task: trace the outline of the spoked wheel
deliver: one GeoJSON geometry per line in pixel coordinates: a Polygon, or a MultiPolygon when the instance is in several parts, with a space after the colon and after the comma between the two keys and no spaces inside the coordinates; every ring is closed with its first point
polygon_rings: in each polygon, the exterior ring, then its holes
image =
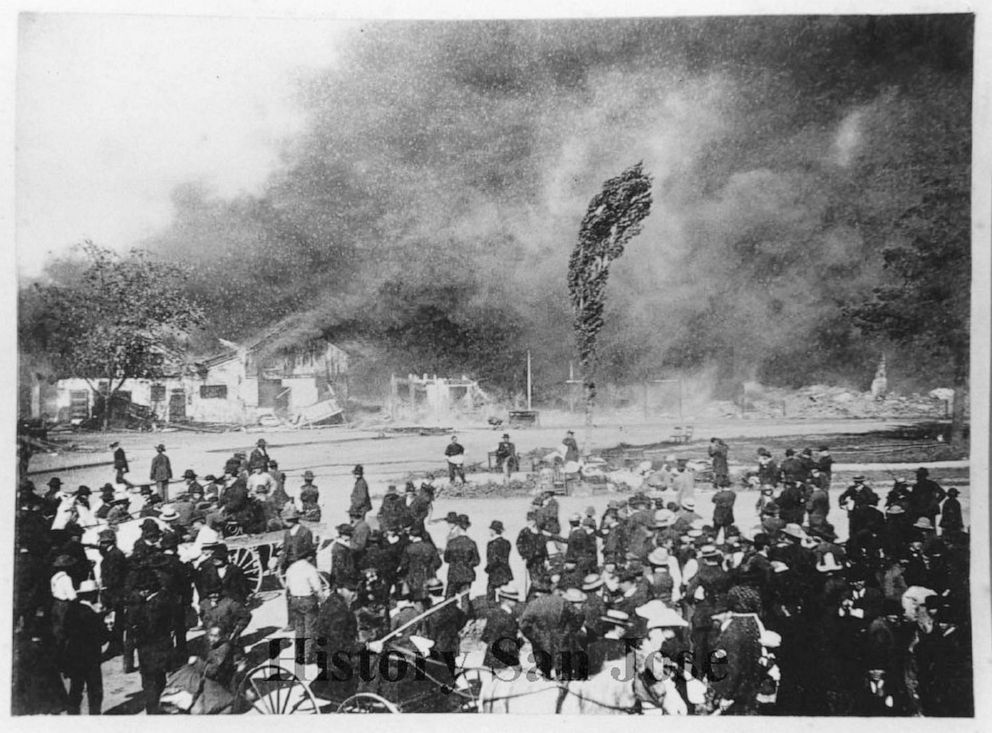
{"type": "Polygon", "coordinates": [[[254,668],[247,673],[240,687],[239,696],[243,702],[242,706],[247,714],[279,715],[300,714],[319,715],[319,705],[308,684],[294,673],[276,664],[267,662],[254,668]]]}
{"type": "Polygon", "coordinates": [[[264,576],[263,566],[257,552],[253,549],[242,547],[237,547],[230,550],[229,557],[232,564],[240,568],[244,574],[249,588],[252,593],[258,593],[261,589],[264,576]]]}
{"type": "Polygon", "coordinates": [[[337,709],[336,713],[401,713],[400,709],[394,704],[382,697],[373,693],[360,693],[346,699],[337,709]]]}
{"type": "Polygon", "coordinates": [[[458,695],[462,702],[459,708],[459,712],[475,713],[480,711],[480,700],[482,681],[479,668],[465,668],[460,670],[455,679],[455,687],[454,694],[458,695]]]}

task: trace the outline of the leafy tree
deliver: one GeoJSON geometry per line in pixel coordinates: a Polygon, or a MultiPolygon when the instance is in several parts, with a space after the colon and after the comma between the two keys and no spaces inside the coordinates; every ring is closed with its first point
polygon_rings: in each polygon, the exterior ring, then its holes
{"type": "Polygon", "coordinates": [[[125,257],[87,241],[81,247],[88,266],[75,279],[35,286],[34,317],[25,327],[24,337],[45,355],[59,377],[83,377],[98,398],[104,400],[104,429],[108,427],[111,401],[128,378],[160,378],[168,368],[163,348],[178,341],[201,320],[200,308],[185,293],[186,272],[178,266],[154,261],[141,251],[133,250],[125,257]],[[108,385],[105,392],[98,387],[101,379],[108,385]]]}
{"type": "Polygon", "coordinates": [[[652,177],[643,171],[642,163],[639,162],[603,184],[602,190],[591,201],[580,228],[578,241],[570,257],[568,273],[568,288],[574,312],[573,328],[576,338],[586,394],[586,442],[588,443],[595,397],[595,375],[597,363],[596,340],[604,322],[605,292],[611,263],[622,255],[626,244],[641,231],[642,221],[650,214],[652,177]]]}

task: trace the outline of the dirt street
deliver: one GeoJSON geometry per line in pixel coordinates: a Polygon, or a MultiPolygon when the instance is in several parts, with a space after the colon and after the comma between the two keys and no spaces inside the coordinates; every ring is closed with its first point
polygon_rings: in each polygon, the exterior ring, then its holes
{"type": "MultiPolygon", "coordinates": [[[[150,434],[91,434],[71,436],[78,445],[98,449],[95,453],[67,452],[59,456],[37,455],[31,460],[31,477],[40,488],[51,475],[59,475],[64,482],[97,488],[114,477],[111,465],[67,470],[66,466],[111,459],[107,444],[118,439],[127,451],[132,469],[130,480],[136,483],[146,480],[155,444],[165,443],[177,478],[188,467],[201,475],[220,472],[225,461],[235,449],[249,451],[259,437],[266,438],[270,454],[288,474],[286,489],[295,498],[305,469],[315,472],[325,523],[331,525],[345,521],[353,465],[362,463],[371,488],[375,513],[388,483],[399,483],[411,472],[437,471],[441,497],[435,504],[433,517],[442,517],[451,509],[468,515],[472,523],[469,535],[476,541],[484,558],[489,522],[500,518],[512,543],[523,525],[531,497],[445,498],[443,488],[448,483],[443,454],[449,435],[430,436],[385,434],[344,427],[309,431],[263,431],[205,434],[176,431],[150,434]]],[[[675,455],[690,449],[698,455],[713,434],[724,438],[730,445],[731,462],[751,464],[754,455],[735,455],[733,437],[871,432],[897,424],[883,421],[714,421],[697,425],[692,446],[671,449],[675,455]]],[[[104,663],[105,711],[109,713],[137,712],[141,707],[139,674],[122,675],[120,657],[104,663]]],[[[603,425],[594,429],[591,444],[593,450],[621,443],[642,444],[664,440],[672,433],[673,422],[629,426],[603,425]]],[[[276,589],[263,592],[246,635],[256,641],[273,634],[287,623],[284,596],[276,589]]],[[[466,428],[457,432],[466,450],[466,464],[487,462],[487,452],[495,449],[503,429],[466,428]]],[[[520,452],[559,445],[565,427],[555,426],[509,431],[520,452]]],[[[598,517],[614,495],[604,491],[558,498],[563,525],[570,514],[594,507],[598,517]]],[[[847,520],[835,501],[853,473],[864,467],[836,465],[830,519],[843,540],[847,534],[847,520]]],[[[740,491],[735,511],[738,526],[745,528],[755,525],[757,492],[740,491]]],[[[697,510],[707,521],[711,515],[711,488],[701,485],[697,490],[697,510]]],[[[428,525],[439,548],[444,545],[447,526],[443,522],[428,525]]],[[[510,558],[516,583],[520,584],[524,570],[515,551],[510,558]]],[[[969,488],[958,480],[964,516],[967,525],[969,488]]],[[[875,489],[884,496],[892,480],[881,473],[875,489]]],[[[485,575],[481,572],[473,588],[474,593],[485,593],[485,575]]],[[[318,558],[318,567],[329,570],[329,552],[323,551],[318,558]]],[[[932,477],[941,482],[941,466],[931,468],[932,477]]],[[[903,466],[897,470],[910,478],[912,466],[903,466]]],[[[577,425],[573,426],[581,443],[584,431],[577,425]]],[[[473,475],[477,478],[494,479],[496,474],[473,475]]],[[[955,463],[955,475],[961,476],[961,463],[955,463]]]]}

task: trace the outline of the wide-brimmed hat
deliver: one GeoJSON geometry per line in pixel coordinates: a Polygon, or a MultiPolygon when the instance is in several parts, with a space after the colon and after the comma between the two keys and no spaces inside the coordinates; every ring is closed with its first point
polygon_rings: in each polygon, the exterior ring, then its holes
{"type": "Polygon", "coordinates": [[[464,514],[460,514],[457,518],[457,525],[463,529],[468,529],[471,525],[471,523],[468,516],[464,514]]]}
{"type": "Polygon", "coordinates": [[[852,481],[857,482],[864,482],[867,478],[863,475],[857,475],[853,477],[852,476],[852,481]]]}
{"type": "Polygon", "coordinates": [[[444,521],[449,524],[457,524],[459,516],[457,512],[453,511],[449,511],[445,517],[444,521]]]}
{"type": "Polygon", "coordinates": [[[77,591],[78,594],[97,593],[99,592],[99,587],[94,580],[87,579],[82,581],[77,591]]]}
{"type": "Polygon", "coordinates": [[[46,485],[50,486],[61,486],[62,482],[60,478],[56,476],[50,478],[46,485]]]}
{"type": "Polygon", "coordinates": [[[116,534],[114,530],[110,529],[103,529],[98,534],[98,542],[102,543],[105,542],[116,542],[116,534]]]}
{"type": "Polygon", "coordinates": [[[223,542],[219,542],[214,544],[209,547],[211,554],[215,557],[228,558],[228,546],[223,542]]]}
{"type": "Polygon", "coordinates": [[[699,557],[705,559],[722,557],[722,554],[716,546],[712,544],[705,544],[699,550],[699,557]]]}
{"type": "Polygon", "coordinates": [[[948,496],[953,497],[960,495],[960,491],[955,487],[950,487],[952,488],[948,488],[946,492],[948,496]]]}
{"type": "Polygon", "coordinates": [[[167,450],[165,445],[160,443],[154,448],[158,451],[163,451],[167,450]]]}
{"type": "Polygon", "coordinates": [[[89,486],[81,485],[77,488],[75,493],[79,496],[89,496],[93,494],[89,486]]]}
{"type": "Polygon", "coordinates": [[[281,516],[284,521],[292,521],[300,519],[300,513],[294,503],[288,503],[282,508],[281,516]]]}
{"type": "Polygon", "coordinates": [[[654,528],[667,528],[673,525],[676,520],[676,515],[671,510],[665,509],[659,509],[654,514],[654,528]]]}
{"type": "Polygon", "coordinates": [[[180,518],[178,513],[174,507],[170,505],[166,505],[162,510],[158,518],[164,521],[169,522],[178,520],[180,518]]]}
{"type": "Polygon", "coordinates": [[[629,614],[623,611],[615,609],[608,609],[605,614],[600,616],[600,620],[604,622],[615,626],[626,627],[630,626],[631,621],[629,614]]]}
{"type": "Polygon", "coordinates": [[[567,602],[572,603],[583,603],[586,599],[586,595],[579,589],[573,587],[565,590],[561,597],[567,602]]]}
{"type": "Polygon", "coordinates": [[[121,497],[113,499],[110,503],[113,505],[126,505],[130,504],[130,497],[121,497]]]}
{"type": "Polygon", "coordinates": [[[596,590],[603,585],[603,578],[598,574],[588,574],[583,578],[582,583],[581,590],[587,592],[596,590]]]}
{"type": "Polygon", "coordinates": [[[686,509],[691,510],[695,510],[695,501],[691,498],[686,498],[681,502],[681,506],[686,509]]]}
{"type": "Polygon", "coordinates": [[[63,554],[56,557],[55,561],[53,563],[53,568],[66,568],[71,567],[75,564],[76,560],[72,556],[63,554]]]}
{"type": "Polygon", "coordinates": [[[798,523],[787,523],[780,531],[781,533],[794,538],[802,540],[807,538],[806,534],[798,523]]]}
{"type": "Polygon", "coordinates": [[[212,482],[218,481],[217,480],[216,476],[212,474],[209,474],[204,477],[205,481],[212,482]]]}
{"type": "Polygon", "coordinates": [[[518,590],[512,587],[504,586],[497,589],[497,596],[502,599],[516,601],[520,601],[520,594],[518,590]]]}
{"type": "Polygon", "coordinates": [[[443,592],[444,587],[443,582],[436,578],[431,578],[426,585],[426,590],[431,593],[435,593],[435,594],[443,592]]]}
{"type": "Polygon", "coordinates": [[[685,627],[689,625],[677,612],[667,606],[661,600],[655,599],[643,605],[636,608],[635,613],[646,620],[647,628],[685,627]]]}
{"type": "Polygon", "coordinates": [[[187,469],[184,471],[183,478],[186,479],[197,479],[197,474],[191,469],[187,469]]]}
{"type": "Polygon", "coordinates": [[[893,504],[886,508],[886,514],[893,515],[901,515],[906,513],[904,507],[899,504],[893,504]]]}
{"type": "Polygon", "coordinates": [[[844,569],[843,564],[838,563],[834,553],[832,552],[826,552],[816,566],[817,571],[823,573],[832,572],[836,572],[844,569]]]}
{"type": "Polygon", "coordinates": [[[647,558],[649,564],[656,567],[667,567],[670,560],[670,556],[668,550],[663,547],[658,547],[650,552],[647,558]]]}
{"type": "Polygon", "coordinates": [[[934,528],[932,522],[929,518],[925,517],[919,517],[916,521],[912,526],[915,528],[923,530],[933,530],[934,528]]]}
{"type": "Polygon", "coordinates": [[[773,572],[778,573],[785,572],[789,570],[789,566],[784,562],[776,560],[770,562],[773,572]]]}
{"type": "Polygon", "coordinates": [[[504,527],[503,523],[499,520],[493,520],[488,528],[500,534],[504,532],[504,527]]]}

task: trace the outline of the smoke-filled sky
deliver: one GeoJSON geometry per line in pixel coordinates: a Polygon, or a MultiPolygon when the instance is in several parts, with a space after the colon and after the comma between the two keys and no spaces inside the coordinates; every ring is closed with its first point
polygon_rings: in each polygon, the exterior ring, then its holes
{"type": "Polygon", "coordinates": [[[573,353],[565,279],[568,258],[589,201],[605,180],[640,160],[654,179],[653,211],[612,271],[601,351],[605,374],[619,380],[661,376],[663,370],[716,363],[724,377],[814,378],[876,362],[884,346],[860,341],[842,310],[866,297],[881,278],[882,251],[896,236],[886,224],[921,200],[935,175],[967,188],[970,157],[971,19],[908,17],[887,19],[830,17],[463,22],[387,22],[330,26],[238,21],[132,20],[126,29],[98,19],[28,19],[23,23],[19,129],[19,264],[25,274],[40,270],[36,252],[87,236],[111,247],[135,238],[161,257],[194,266],[190,290],[206,302],[211,335],[235,339],[294,314],[294,336],[325,335],[360,349],[372,344],[382,368],[471,373],[506,387],[527,348],[534,351],[539,382],[559,382],[573,353]],[[190,54],[165,53],[181,37],[190,54]]]}

